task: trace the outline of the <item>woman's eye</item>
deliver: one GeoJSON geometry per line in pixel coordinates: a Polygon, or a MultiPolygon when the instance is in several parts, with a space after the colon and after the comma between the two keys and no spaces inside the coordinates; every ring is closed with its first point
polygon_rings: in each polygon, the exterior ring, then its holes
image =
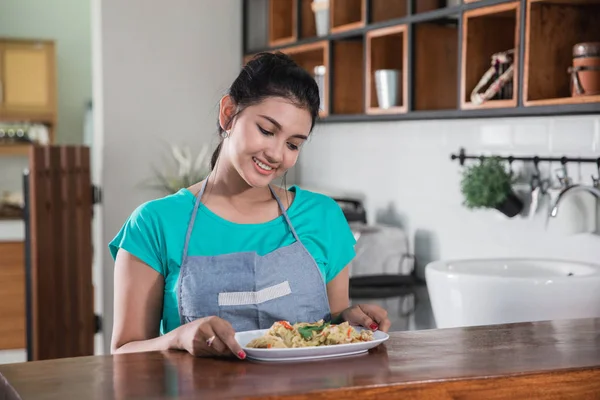
{"type": "Polygon", "coordinates": [[[268,136],[272,136],[273,134],[273,133],[266,130],[259,126],[258,127],[262,134],[268,136]]]}
{"type": "Polygon", "coordinates": [[[292,143],[288,143],[288,148],[291,150],[295,151],[299,149],[300,148],[296,145],[292,143]]]}

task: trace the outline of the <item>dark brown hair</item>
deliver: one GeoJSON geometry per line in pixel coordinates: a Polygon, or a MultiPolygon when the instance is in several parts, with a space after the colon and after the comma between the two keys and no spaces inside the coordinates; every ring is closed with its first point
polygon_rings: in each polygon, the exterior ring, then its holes
{"type": "MultiPolygon", "coordinates": [[[[279,97],[287,99],[297,106],[309,111],[312,119],[311,132],[318,116],[320,102],[318,87],[313,77],[305,70],[299,66],[288,56],[280,52],[274,53],[260,53],[253,57],[243,68],[229,89],[228,93],[237,107],[236,112],[227,125],[231,124],[232,120],[247,107],[259,103],[268,97],[279,97]]],[[[222,139],[212,155],[210,166],[212,171],[214,169],[222,147],[222,139]]],[[[223,127],[217,121],[219,138],[227,127],[223,127]]]]}

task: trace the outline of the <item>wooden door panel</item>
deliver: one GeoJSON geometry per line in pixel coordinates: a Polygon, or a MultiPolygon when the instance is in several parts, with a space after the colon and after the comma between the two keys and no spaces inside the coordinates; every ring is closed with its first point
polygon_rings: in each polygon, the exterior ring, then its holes
{"type": "Polygon", "coordinates": [[[35,146],[30,155],[30,170],[28,188],[28,225],[30,241],[30,276],[31,294],[28,311],[32,320],[27,332],[32,342],[28,351],[29,359],[34,360],[93,355],[93,339],[95,331],[92,279],[92,243],[91,239],[92,195],[90,176],[89,148],[80,146],[35,146]]]}
{"type": "Polygon", "coordinates": [[[17,349],[22,349],[26,347],[25,323],[25,274],[24,243],[20,241],[18,242],[0,242],[0,350],[17,349]]]}

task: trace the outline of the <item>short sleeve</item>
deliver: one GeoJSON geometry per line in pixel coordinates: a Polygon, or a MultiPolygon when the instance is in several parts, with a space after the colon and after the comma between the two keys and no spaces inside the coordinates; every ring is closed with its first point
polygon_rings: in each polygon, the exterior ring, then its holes
{"type": "Polygon", "coordinates": [[[327,213],[328,217],[327,229],[328,233],[328,243],[326,281],[327,283],[334,279],[352,260],[355,256],[355,247],[356,241],[345,216],[337,203],[331,199],[331,205],[327,213]]]}
{"type": "Polygon", "coordinates": [[[148,202],[137,208],[129,217],[115,237],[109,244],[109,249],[114,260],[119,249],[123,249],[130,253],[164,276],[165,272],[163,252],[164,246],[162,245],[160,224],[156,214],[152,210],[148,202]]]}

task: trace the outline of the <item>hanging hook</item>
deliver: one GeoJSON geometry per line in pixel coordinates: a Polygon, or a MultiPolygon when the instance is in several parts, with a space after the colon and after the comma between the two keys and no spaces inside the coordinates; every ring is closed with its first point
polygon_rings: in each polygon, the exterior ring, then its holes
{"type": "Polygon", "coordinates": [[[539,168],[539,159],[538,155],[533,157],[534,171],[531,182],[531,190],[533,191],[536,187],[540,187],[541,185],[541,174],[539,168]]]}
{"type": "Polygon", "coordinates": [[[514,175],[513,168],[512,164],[514,160],[514,157],[512,155],[507,158],[509,165],[509,175],[512,177],[514,175]]]}
{"type": "Polygon", "coordinates": [[[556,174],[557,177],[560,183],[563,188],[569,187],[571,184],[571,180],[568,175],[568,171],[566,165],[568,161],[567,157],[562,156],[560,160],[562,166],[559,173],[556,174]]]}
{"type": "Polygon", "coordinates": [[[600,189],[600,158],[598,158],[596,162],[597,168],[597,174],[595,178],[593,174],[592,175],[593,186],[600,189]]]}
{"type": "Polygon", "coordinates": [[[535,171],[535,175],[538,177],[542,175],[541,174],[539,168],[539,161],[540,161],[538,156],[534,156],[533,158],[533,162],[535,171]]]}

